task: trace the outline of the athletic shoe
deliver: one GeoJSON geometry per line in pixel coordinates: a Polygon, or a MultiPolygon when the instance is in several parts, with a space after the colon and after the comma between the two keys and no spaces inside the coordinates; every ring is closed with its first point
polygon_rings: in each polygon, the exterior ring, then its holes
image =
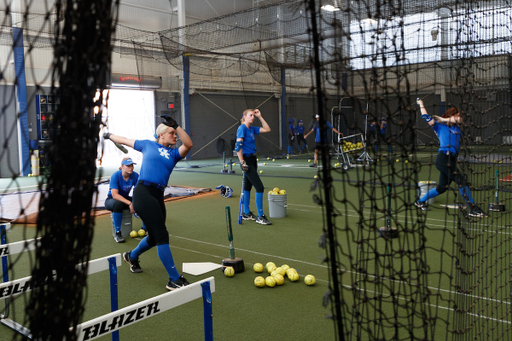
{"type": "Polygon", "coordinates": [[[242,219],[245,220],[253,220],[253,221],[257,219],[257,217],[251,212],[250,212],[247,214],[243,213],[242,215],[242,219]]]}
{"type": "Polygon", "coordinates": [[[428,209],[428,204],[425,202],[420,202],[419,200],[415,202],[415,206],[416,206],[422,210],[425,211],[429,210],[428,209]]]}
{"type": "Polygon", "coordinates": [[[170,278],[166,286],[167,289],[171,291],[177,290],[190,284],[185,278],[181,275],[178,280],[174,281],[173,282],[170,278]]]}
{"type": "Polygon", "coordinates": [[[121,232],[116,232],[116,234],[114,236],[115,241],[118,243],[124,243],[125,241],[123,237],[122,236],[121,232]]]}
{"type": "Polygon", "coordinates": [[[312,167],[316,168],[317,166],[316,162],[315,164],[314,162],[313,164],[308,167],[312,167]]]}
{"type": "Polygon", "coordinates": [[[139,264],[138,258],[137,260],[135,260],[130,257],[130,252],[126,252],[124,253],[123,254],[123,259],[126,263],[130,265],[130,271],[134,273],[139,273],[143,272],[139,264]]]}
{"type": "Polygon", "coordinates": [[[267,219],[265,215],[261,215],[263,216],[259,216],[256,220],[256,223],[263,225],[271,225],[272,223],[267,219]]]}
{"type": "Polygon", "coordinates": [[[487,217],[488,215],[480,209],[477,205],[473,204],[472,204],[470,208],[470,212],[468,214],[469,216],[474,217],[487,217]]]}

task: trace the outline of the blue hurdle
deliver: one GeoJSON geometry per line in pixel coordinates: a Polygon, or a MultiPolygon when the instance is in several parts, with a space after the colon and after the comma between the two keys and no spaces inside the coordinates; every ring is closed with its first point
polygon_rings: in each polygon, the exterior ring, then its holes
{"type": "Polygon", "coordinates": [[[204,333],[206,341],[213,341],[212,312],[212,304],[211,293],[215,291],[215,287],[214,276],[194,283],[187,286],[137,303],[83,323],[77,326],[77,341],[87,341],[95,339],[118,330],[131,324],[139,322],[155,315],[179,306],[199,298],[203,297],[204,319],[204,333]]]}
{"type": "MultiPolygon", "coordinates": [[[[5,244],[5,238],[2,238],[2,244],[0,244],[0,255],[2,256],[3,274],[3,278],[4,282],[0,284],[0,299],[6,299],[6,307],[4,314],[0,314],[0,322],[11,329],[29,339],[33,339],[29,329],[9,318],[9,300],[13,297],[30,291],[34,288],[44,285],[44,283],[34,283],[31,276],[25,277],[17,280],[9,281],[7,267],[7,256],[28,251],[35,250],[37,239],[26,240],[9,244],[5,244]]],[[[110,287],[111,295],[111,311],[117,310],[118,305],[117,274],[117,267],[122,264],[121,253],[89,261],[87,275],[89,275],[106,270],[110,270],[110,279],[111,283],[110,287]]],[[[119,340],[118,332],[112,334],[113,341],[119,340]]],[[[7,228],[2,225],[0,227],[2,232],[7,231],[7,228]]],[[[86,263],[76,265],[78,269],[86,265],[86,263]]]]}

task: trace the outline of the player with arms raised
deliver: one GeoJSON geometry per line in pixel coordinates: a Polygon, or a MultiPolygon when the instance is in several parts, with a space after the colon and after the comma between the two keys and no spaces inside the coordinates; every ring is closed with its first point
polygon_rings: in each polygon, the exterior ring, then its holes
{"type": "Polygon", "coordinates": [[[440,172],[439,180],[436,188],[432,189],[414,204],[423,210],[428,210],[427,200],[435,197],[445,192],[452,181],[459,185],[459,191],[461,195],[468,204],[470,208],[468,215],[474,217],[482,217],[486,215],[475,203],[465,178],[458,169],[456,164],[460,148],[460,140],[462,133],[459,125],[464,124],[459,111],[455,107],[449,108],[442,117],[428,115],[422,100],[418,98],[417,103],[420,106],[421,116],[432,128],[436,133],[439,139],[440,145],[435,163],[436,167],[440,172]]]}
{"type": "Polygon", "coordinates": [[[123,253],[123,258],[130,266],[130,270],[135,273],[142,272],[139,262],[139,256],[156,245],[158,255],[168,274],[169,280],[166,286],[168,290],[178,289],[190,283],[177,271],[169,245],[169,234],[166,227],[166,210],[164,202],[164,190],[167,185],[169,178],[176,163],[186,156],[194,145],[187,133],[171,117],[165,116],[165,122],[157,127],[155,136],[157,141],[147,140],[135,140],[105,133],[104,138],[133,148],[143,154],[143,159],[138,183],[134,190],[133,197],[133,207],[147,226],[148,235],[142,239],[134,250],[123,253]],[[177,142],[178,135],[183,144],[178,148],[172,148],[177,142]]]}

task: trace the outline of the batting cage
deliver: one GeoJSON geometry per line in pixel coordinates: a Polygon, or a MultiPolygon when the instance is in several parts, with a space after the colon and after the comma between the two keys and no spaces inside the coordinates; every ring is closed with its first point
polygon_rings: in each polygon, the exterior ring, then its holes
{"type": "MultiPolygon", "coordinates": [[[[22,231],[18,238],[31,253],[27,261],[5,253],[2,258],[3,282],[8,284],[20,272],[32,276],[21,296],[11,284],[0,286],[0,298],[5,298],[6,309],[1,316],[15,331],[11,339],[29,335],[32,339],[65,340],[95,337],[90,326],[85,335],[81,327],[88,304],[88,272],[96,230],[93,211],[105,156],[124,157],[122,152],[101,136],[106,131],[123,134],[132,139],[151,138],[163,115],[173,118],[191,137],[195,146],[176,169],[178,181],[221,189],[220,198],[238,206],[243,172],[235,148],[243,111],[257,108],[272,130],[255,139],[258,171],[269,191],[269,206],[275,205],[277,181],[287,184],[288,203],[280,209],[284,222],[316,236],[307,240],[293,229],[250,231],[228,225],[229,241],[236,235],[247,265],[252,260],[243,239],[259,245],[263,235],[274,248],[286,247],[288,237],[302,244],[285,250],[300,257],[303,245],[321,247],[322,258],[302,262],[305,269],[313,263],[323,268],[325,289],[318,301],[333,331],[318,338],[345,340],[512,340],[512,239],[511,235],[512,127],[512,26],[512,9],[508,1],[410,0],[369,1],[317,0],[270,1],[189,24],[158,31],[144,30],[118,21],[120,1],[57,1],[43,8],[30,4],[0,11],[1,56],[0,169],[3,195],[18,196],[18,221],[2,221],[2,244],[9,244],[7,229],[22,231]],[[134,81],[136,91],[150,90],[136,115],[109,116],[109,91],[121,82],[134,81]],[[26,177],[37,177],[38,211],[36,230],[19,220],[31,204],[21,197],[26,177]],[[115,128],[129,121],[131,130],[115,128]],[[319,211],[300,217],[299,210],[319,211]]],[[[179,206],[196,225],[184,223],[188,231],[175,237],[185,244],[207,235],[190,257],[211,256],[204,248],[219,247],[210,228],[216,218],[225,230],[224,201],[215,204],[202,200],[200,209],[179,206]]],[[[190,300],[200,297],[208,278],[190,289],[190,300]]],[[[0,217],[7,217],[8,203],[0,197],[0,217]]],[[[144,160],[130,147],[127,154],[137,162],[144,160]]],[[[103,324],[103,335],[115,331],[103,324]]],[[[167,220],[180,219],[174,210],[167,220]]],[[[218,296],[225,282],[217,282],[218,296]]],[[[282,261],[293,259],[283,251],[282,261]]]]}

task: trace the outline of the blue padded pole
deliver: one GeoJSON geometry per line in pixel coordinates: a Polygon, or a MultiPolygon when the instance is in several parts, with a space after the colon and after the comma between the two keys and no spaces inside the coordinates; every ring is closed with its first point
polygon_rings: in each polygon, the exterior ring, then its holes
{"type": "Polygon", "coordinates": [[[205,282],[201,284],[202,288],[203,295],[204,321],[204,327],[205,341],[213,341],[213,326],[212,299],[211,295],[210,282],[205,282]]]}
{"type": "MultiPolygon", "coordinates": [[[[6,255],[2,257],[2,265],[3,281],[4,283],[9,281],[8,272],[7,255],[6,255]]],[[[6,243],[6,229],[5,225],[0,225],[0,245],[5,245],[6,243]]]]}
{"type": "MultiPolygon", "coordinates": [[[[118,289],[117,272],[116,257],[112,257],[108,259],[109,263],[110,279],[110,284],[111,304],[111,312],[118,310],[118,289]]],[[[112,332],[112,341],[119,341],[119,330],[115,330],[117,331],[112,332]]]]}
{"type": "MultiPolygon", "coordinates": [[[[4,255],[6,256],[2,256],[2,265],[3,281],[4,283],[9,281],[8,271],[7,254],[4,255]]],[[[0,225],[0,245],[5,245],[6,243],[6,225],[0,225]]],[[[8,298],[6,299],[5,300],[5,308],[4,313],[2,317],[4,319],[8,317],[9,313],[10,299],[8,298]]]]}
{"type": "MultiPolygon", "coordinates": [[[[182,124],[185,131],[189,136],[191,135],[190,118],[190,111],[189,92],[190,70],[190,64],[188,56],[182,56],[183,66],[183,90],[182,94],[183,98],[183,108],[182,108],[184,115],[184,121],[182,124]]],[[[187,160],[191,160],[191,156],[189,152],[185,158],[187,160]]]]}
{"type": "Polygon", "coordinates": [[[285,85],[286,77],[286,69],[283,67],[281,67],[281,98],[280,96],[281,120],[282,124],[281,129],[281,138],[282,148],[284,149],[288,144],[288,128],[286,116],[286,83],[285,85]]]}
{"type": "Polygon", "coordinates": [[[21,172],[23,176],[28,176],[30,173],[30,162],[29,137],[28,133],[29,129],[28,124],[27,99],[26,79],[25,70],[23,34],[23,29],[19,28],[13,27],[13,40],[14,46],[13,50],[16,81],[15,83],[19,110],[19,125],[21,154],[20,156],[21,172]]]}

